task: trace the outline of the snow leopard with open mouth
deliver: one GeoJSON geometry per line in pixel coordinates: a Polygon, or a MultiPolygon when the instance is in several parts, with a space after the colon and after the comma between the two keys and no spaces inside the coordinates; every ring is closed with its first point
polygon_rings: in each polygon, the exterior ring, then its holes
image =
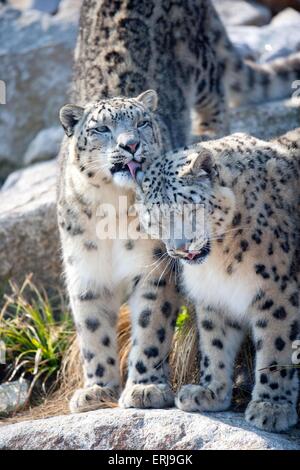
{"type": "Polygon", "coordinates": [[[110,204],[118,212],[120,198],[125,198],[129,206],[135,197],[132,177],[140,166],[145,170],[153,156],[186,144],[190,140],[191,110],[196,109],[196,134],[209,136],[227,133],[225,91],[234,103],[256,102],[288,96],[291,91],[291,83],[299,74],[299,54],[264,65],[244,62],[231,44],[216,12],[209,0],[122,0],[83,0],[79,34],[75,55],[74,105],[66,105],[59,114],[66,134],[62,151],[58,196],[58,214],[66,282],[80,341],[84,372],[84,385],[71,399],[71,411],[80,411],[98,408],[107,397],[118,399],[121,391],[115,331],[117,314],[122,301],[128,297],[132,312],[133,340],[129,363],[128,380],[120,402],[123,407],[163,407],[173,403],[173,394],[169,385],[167,360],[179,300],[173,280],[164,272],[167,264],[162,244],[158,241],[116,237],[110,241],[97,238],[97,227],[102,215],[96,212],[102,204],[110,204]],[[158,107],[155,92],[141,93],[151,88],[160,94],[160,103],[158,107]],[[155,270],[150,272],[154,262],[155,270]]]}
{"type": "Polygon", "coordinates": [[[296,407],[299,388],[298,375],[295,366],[300,360],[300,305],[299,301],[300,277],[300,127],[275,140],[266,142],[244,134],[236,134],[217,140],[201,143],[186,149],[168,153],[165,157],[152,164],[145,173],[137,171],[137,197],[141,226],[154,237],[161,233],[169,255],[180,263],[183,289],[187,298],[193,301],[196,307],[201,357],[200,384],[185,385],[180,389],[176,398],[176,406],[185,411],[225,411],[231,404],[233,370],[236,356],[246,332],[251,331],[256,352],[255,381],[251,400],[246,410],[246,420],[258,428],[268,431],[284,431],[298,422],[296,407]],[[195,224],[196,214],[204,217],[195,224]]]}

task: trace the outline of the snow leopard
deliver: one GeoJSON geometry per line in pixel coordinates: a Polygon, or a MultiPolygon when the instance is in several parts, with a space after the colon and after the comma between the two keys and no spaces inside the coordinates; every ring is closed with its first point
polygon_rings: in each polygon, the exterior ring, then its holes
{"type": "Polygon", "coordinates": [[[153,163],[144,174],[140,169],[136,174],[138,207],[141,225],[154,240],[160,237],[164,242],[168,253],[180,266],[182,287],[186,297],[192,300],[196,308],[201,358],[199,383],[183,385],[176,397],[176,406],[185,411],[221,411],[229,408],[232,396],[232,382],[235,360],[246,333],[251,332],[255,349],[255,382],[251,400],[246,409],[246,420],[260,429],[277,432],[286,430],[298,420],[296,408],[299,386],[296,364],[300,363],[300,314],[299,301],[300,279],[300,127],[275,140],[268,142],[240,133],[168,153],[159,163],[153,163]]]}
{"type": "Polygon", "coordinates": [[[297,77],[298,55],[273,62],[263,66],[244,62],[231,44],[220,20],[210,1],[204,0],[122,0],[83,0],[79,33],[75,54],[75,72],[72,96],[74,104],[65,105],[59,114],[66,135],[60,156],[60,170],[58,194],[58,217],[66,282],[81,347],[85,385],[75,393],[70,405],[72,412],[98,408],[106,398],[118,400],[123,407],[160,407],[172,405],[174,398],[169,382],[168,357],[179,301],[178,290],[168,269],[163,245],[158,241],[125,239],[99,240],[96,233],[100,216],[97,212],[99,205],[108,204],[118,209],[120,198],[125,198],[129,207],[135,199],[133,177],[139,165],[145,170],[154,156],[188,143],[191,137],[191,111],[196,109],[197,123],[195,133],[203,138],[228,133],[225,93],[233,103],[253,102],[285,96],[290,93],[290,83],[297,77]],[[120,398],[121,388],[118,365],[115,328],[119,305],[127,299],[131,307],[133,334],[127,382],[120,398]],[[157,106],[157,91],[161,97],[157,106]]]}

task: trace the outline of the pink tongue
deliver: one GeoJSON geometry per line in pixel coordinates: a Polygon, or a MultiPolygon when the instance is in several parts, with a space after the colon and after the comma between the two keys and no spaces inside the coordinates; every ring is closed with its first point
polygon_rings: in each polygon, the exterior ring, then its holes
{"type": "Polygon", "coordinates": [[[193,260],[197,255],[197,252],[192,253],[194,252],[189,252],[188,254],[188,258],[189,260],[193,260]]]}
{"type": "Polygon", "coordinates": [[[141,166],[141,164],[132,160],[128,162],[127,165],[130,171],[132,178],[135,179],[136,172],[141,166]]]}

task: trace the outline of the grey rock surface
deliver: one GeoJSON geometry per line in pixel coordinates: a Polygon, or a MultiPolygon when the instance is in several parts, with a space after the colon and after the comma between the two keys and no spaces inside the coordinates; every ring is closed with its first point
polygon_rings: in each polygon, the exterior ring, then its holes
{"type": "Polygon", "coordinates": [[[32,141],[29,145],[25,153],[24,158],[24,164],[27,166],[31,164],[36,162],[49,160],[54,158],[58,155],[60,147],[64,134],[63,130],[61,126],[41,130],[32,141]]]}
{"type": "Polygon", "coordinates": [[[249,133],[256,137],[263,139],[268,139],[276,137],[290,130],[300,126],[300,98],[292,98],[284,101],[276,101],[262,104],[258,106],[247,106],[230,110],[230,124],[231,132],[244,132],[249,133]]]}
{"type": "Polygon", "coordinates": [[[29,387],[27,381],[20,379],[21,380],[11,382],[7,382],[0,385],[0,415],[7,415],[11,412],[16,410],[20,407],[24,405],[27,399],[29,387]]]}
{"type": "Polygon", "coordinates": [[[58,11],[59,5],[61,0],[32,0],[31,4],[31,8],[39,10],[50,14],[54,14],[58,11]]]}
{"type": "Polygon", "coordinates": [[[61,0],[59,7],[58,14],[59,17],[62,18],[66,16],[73,19],[74,21],[78,21],[80,12],[80,10],[83,0],[61,0]]]}
{"type": "Polygon", "coordinates": [[[35,164],[27,169],[11,174],[4,187],[0,192],[0,282],[12,278],[19,282],[23,282],[26,275],[32,272],[34,275],[33,280],[42,283],[47,287],[58,284],[61,280],[61,271],[59,245],[55,201],[56,197],[56,161],[35,164]]]}
{"type": "Polygon", "coordinates": [[[32,3],[35,0],[9,0],[9,5],[13,7],[14,8],[21,10],[25,9],[29,9],[31,7],[32,3]]]}
{"type": "Polygon", "coordinates": [[[254,26],[244,26],[228,25],[228,33],[232,41],[244,56],[249,57],[260,62],[264,62],[272,60],[278,57],[283,57],[300,49],[300,12],[289,8],[284,10],[274,17],[271,23],[265,26],[260,27],[254,26]]]}
{"type": "Polygon", "coordinates": [[[0,449],[120,449],[135,450],[139,449],[172,450],[210,449],[219,450],[223,449],[244,450],[269,449],[284,450],[300,450],[300,429],[295,429],[287,434],[273,434],[257,430],[247,423],[241,414],[230,412],[203,414],[186,413],[176,409],[162,410],[102,409],[97,411],[73,415],[59,416],[42,420],[22,422],[15,424],[0,426],[0,449]]]}
{"type": "Polygon", "coordinates": [[[271,12],[268,7],[255,2],[250,3],[246,1],[242,0],[212,0],[214,5],[222,20],[226,26],[231,25],[252,25],[261,26],[269,23],[272,17],[271,12]]]}
{"type": "Polygon", "coordinates": [[[73,15],[54,16],[35,10],[26,10],[20,11],[7,7],[0,10],[0,79],[6,83],[6,105],[1,105],[0,124],[0,175],[8,174],[10,169],[21,166],[24,154],[29,144],[40,130],[58,124],[58,114],[60,107],[66,103],[72,76],[73,52],[76,39],[78,18],[74,19],[73,15]]]}
{"type": "Polygon", "coordinates": [[[45,13],[51,14],[55,14],[58,10],[61,0],[9,0],[8,3],[13,7],[17,9],[23,10],[26,9],[34,9],[39,10],[45,13]]]}
{"type": "Polygon", "coordinates": [[[62,14],[71,15],[76,13],[78,19],[80,7],[83,0],[9,0],[9,5],[16,9],[21,10],[32,9],[36,9],[46,13],[53,14],[62,14]]]}
{"type": "MultiPolygon", "coordinates": [[[[237,108],[232,108],[229,111],[230,127],[230,133],[241,132],[248,133],[258,138],[265,139],[272,139],[290,130],[300,126],[300,97],[287,100],[275,101],[258,105],[248,106],[237,108]]],[[[291,89],[291,93],[295,91],[291,89]]],[[[298,88],[300,89],[300,83],[298,88]]]]}

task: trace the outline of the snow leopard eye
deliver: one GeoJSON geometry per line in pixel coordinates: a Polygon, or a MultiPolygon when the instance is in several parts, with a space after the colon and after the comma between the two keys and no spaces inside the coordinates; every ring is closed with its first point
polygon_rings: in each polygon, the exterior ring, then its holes
{"type": "Polygon", "coordinates": [[[91,129],[92,132],[98,134],[110,133],[111,132],[108,126],[99,126],[99,127],[91,129]]]}
{"type": "Polygon", "coordinates": [[[146,120],[143,120],[145,121],[140,121],[142,122],[138,123],[137,127],[141,129],[141,128],[145,128],[150,125],[150,122],[146,120]]]}

